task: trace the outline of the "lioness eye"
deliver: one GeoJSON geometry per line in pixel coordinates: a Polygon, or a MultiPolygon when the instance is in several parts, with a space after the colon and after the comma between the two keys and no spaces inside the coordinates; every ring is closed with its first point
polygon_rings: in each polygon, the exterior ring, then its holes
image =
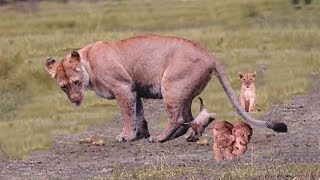
{"type": "Polygon", "coordinates": [[[65,90],[66,92],[67,88],[66,86],[62,86],[61,88],[64,92],[65,90]]]}
{"type": "Polygon", "coordinates": [[[80,81],[78,81],[78,80],[74,82],[75,87],[76,86],[79,85],[80,81]]]}

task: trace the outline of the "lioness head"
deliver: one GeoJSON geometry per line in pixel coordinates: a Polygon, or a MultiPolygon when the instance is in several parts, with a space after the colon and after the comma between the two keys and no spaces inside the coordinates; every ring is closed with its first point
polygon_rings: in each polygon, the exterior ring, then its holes
{"type": "Polygon", "coordinates": [[[245,73],[239,72],[239,74],[238,74],[240,78],[240,79],[244,85],[248,88],[250,87],[250,85],[254,83],[256,76],[256,72],[250,73],[245,73]]]}
{"type": "Polygon", "coordinates": [[[61,61],[57,62],[53,59],[51,58],[47,59],[45,63],[45,67],[48,72],[51,76],[51,77],[55,79],[57,83],[61,88],[67,95],[71,102],[78,106],[80,105],[83,100],[84,79],[81,67],[80,60],[80,55],[78,52],[74,51],[73,52],[64,57],[61,61]]]}

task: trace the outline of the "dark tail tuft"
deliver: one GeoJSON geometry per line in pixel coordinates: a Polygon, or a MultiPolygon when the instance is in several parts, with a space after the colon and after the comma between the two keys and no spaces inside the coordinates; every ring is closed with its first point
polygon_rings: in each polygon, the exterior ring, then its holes
{"type": "Polygon", "coordinates": [[[203,110],[204,106],[203,101],[201,97],[198,97],[200,101],[200,112],[203,110]]]}
{"type": "Polygon", "coordinates": [[[267,127],[275,131],[276,132],[286,132],[288,131],[287,126],[285,123],[268,122],[266,125],[267,127]]]}

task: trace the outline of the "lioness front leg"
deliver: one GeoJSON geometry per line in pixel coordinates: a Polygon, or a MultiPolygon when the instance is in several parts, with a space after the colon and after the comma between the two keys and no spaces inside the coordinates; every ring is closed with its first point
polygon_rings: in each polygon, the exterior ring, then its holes
{"type": "Polygon", "coordinates": [[[136,123],[137,139],[146,138],[148,138],[150,135],[148,129],[148,125],[144,117],[144,114],[143,105],[140,97],[137,97],[136,106],[136,123]]]}
{"type": "Polygon", "coordinates": [[[123,127],[122,133],[116,137],[116,141],[119,142],[128,141],[132,141],[137,139],[136,124],[135,120],[136,112],[136,94],[130,91],[131,90],[124,89],[121,94],[117,94],[116,97],[117,100],[120,108],[123,127]]]}

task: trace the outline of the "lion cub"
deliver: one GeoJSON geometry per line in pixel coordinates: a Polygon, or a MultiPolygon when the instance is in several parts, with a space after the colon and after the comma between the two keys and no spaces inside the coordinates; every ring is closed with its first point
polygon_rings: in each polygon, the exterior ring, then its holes
{"type": "Polygon", "coordinates": [[[241,155],[247,150],[247,146],[250,141],[251,137],[253,133],[251,126],[244,122],[240,121],[237,122],[233,124],[234,128],[232,129],[232,133],[235,137],[235,142],[234,140],[232,154],[237,155],[237,156],[241,155]]]}
{"type": "Polygon", "coordinates": [[[224,149],[225,149],[225,154],[227,158],[227,159],[232,160],[234,157],[233,153],[232,155],[233,147],[233,143],[235,139],[235,137],[232,132],[232,130],[234,127],[232,124],[226,121],[219,121],[221,122],[216,122],[213,128],[214,141],[213,148],[214,153],[216,161],[221,161],[224,159],[221,151],[224,149]]]}
{"type": "Polygon", "coordinates": [[[232,160],[236,154],[236,156],[242,155],[247,149],[247,146],[251,138],[252,133],[253,133],[252,129],[248,124],[241,121],[232,124],[226,121],[220,121],[215,124],[213,130],[214,137],[214,141],[213,150],[215,155],[215,159],[218,161],[222,161],[223,159],[222,150],[225,149],[225,154],[228,160],[232,160]]]}
{"type": "Polygon", "coordinates": [[[256,72],[250,73],[245,73],[239,72],[239,76],[242,83],[239,99],[239,101],[241,105],[245,110],[247,112],[257,112],[256,107],[256,95],[254,82],[256,77],[256,72]]]}

